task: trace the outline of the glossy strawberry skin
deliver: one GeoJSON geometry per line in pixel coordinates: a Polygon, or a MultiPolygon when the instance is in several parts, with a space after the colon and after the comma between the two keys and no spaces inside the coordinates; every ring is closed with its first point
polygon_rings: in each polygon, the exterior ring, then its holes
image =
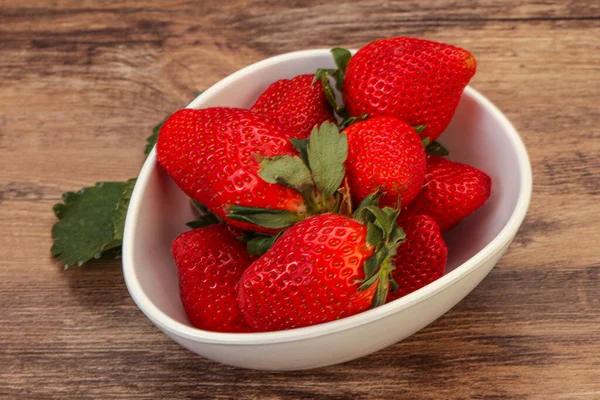
{"type": "Polygon", "coordinates": [[[244,245],[233,236],[227,226],[222,224],[194,229],[183,233],[176,238],[172,245],[172,253],[178,269],[180,296],[185,311],[192,324],[199,329],[222,332],[251,332],[246,323],[237,304],[237,289],[238,283],[244,271],[252,262],[244,245]]]}
{"type": "Polygon", "coordinates": [[[420,39],[403,37],[395,37],[373,41],[362,48],[349,60],[343,87],[343,95],[346,107],[350,115],[357,116],[366,113],[371,116],[392,116],[405,121],[413,126],[426,124],[426,129],[419,135],[435,140],[446,128],[453,116],[463,91],[477,69],[474,57],[467,51],[453,46],[420,39]]]}
{"type": "Polygon", "coordinates": [[[366,227],[354,220],[341,215],[328,213],[311,217],[298,223],[286,231],[265,254],[250,266],[244,273],[240,282],[238,300],[248,324],[257,331],[271,331],[302,327],[335,320],[356,314],[370,308],[377,285],[358,293],[359,280],[364,279],[364,263],[373,253],[373,247],[366,244],[366,227]]]}
{"type": "Polygon", "coordinates": [[[356,204],[378,189],[382,189],[385,194],[380,200],[380,206],[396,206],[400,195],[403,207],[411,203],[420,191],[424,182],[426,166],[426,156],[424,148],[415,130],[409,125],[402,121],[392,117],[376,117],[352,124],[345,130],[348,140],[348,157],[346,161],[346,175],[356,204]]]}
{"type": "Polygon", "coordinates": [[[465,164],[451,161],[435,155],[429,155],[427,161],[427,170],[424,187],[413,203],[408,206],[400,218],[404,218],[415,215],[428,215],[434,218],[440,227],[442,232],[446,232],[459,223],[462,219],[471,214],[485,203],[491,194],[491,178],[481,170],[465,164]]]}
{"type": "Polygon", "coordinates": [[[255,158],[256,153],[263,156],[288,155],[296,154],[289,140],[294,135],[265,117],[246,110],[230,108],[210,108],[198,110],[185,109],[175,112],[164,124],[159,134],[157,145],[157,159],[160,164],[187,195],[208,207],[211,211],[231,224],[241,229],[251,229],[264,232],[269,231],[255,225],[226,218],[227,206],[232,204],[258,208],[284,209],[295,212],[303,209],[304,205],[299,193],[281,185],[267,183],[258,176],[259,165],[255,158]]]}
{"type": "Polygon", "coordinates": [[[251,111],[264,115],[283,126],[293,133],[294,137],[303,139],[308,138],[314,126],[333,119],[333,115],[322,89],[321,81],[317,81],[313,86],[314,73],[297,76],[291,79],[282,79],[270,85],[260,96],[252,107],[251,111]]]}
{"type": "Polygon", "coordinates": [[[425,215],[417,215],[407,219],[400,223],[406,235],[405,241],[398,247],[396,255],[393,260],[394,269],[392,275],[399,287],[397,291],[388,293],[386,303],[402,297],[442,277],[447,261],[448,250],[440,231],[439,227],[433,218],[425,215]]]}

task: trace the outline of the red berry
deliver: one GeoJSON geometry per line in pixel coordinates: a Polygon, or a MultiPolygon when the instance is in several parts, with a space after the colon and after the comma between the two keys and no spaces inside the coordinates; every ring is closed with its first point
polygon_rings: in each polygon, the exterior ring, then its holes
{"type": "Polygon", "coordinates": [[[406,235],[405,241],[398,247],[396,255],[393,260],[394,269],[392,275],[399,287],[397,291],[388,293],[387,302],[400,298],[438,279],[443,275],[447,260],[448,250],[441,234],[439,227],[433,218],[425,215],[417,215],[406,220],[400,224],[406,235]]]}
{"type": "Polygon", "coordinates": [[[365,277],[363,267],[364,263],[373,253],[374,248],[366,243],[366,227],[353,219],[340,215],[328,213],[311,217],[298,223],[286,231],[263,256],[256,261],[244,272],[240,285],[238,301],[248,324],[257,331],[270,331],[302,327],[330,321],[353,315],[370,308],[377,285],[373,285],[366,290],[359,292],[360,281],[365,277]]]}
{"type": "Polygon", "coordinates": [[[222,223],[185,232],[178,236],[173,243],[172,252],[178,271],[180,295],[185,311],[192,324],[196,327],[202,329],[221,332],[251,332],[243,317],[237,303],[237,295],[238,283],[245,269],[251,264],[251,260],[243,243],[237,240],[230,232],[227,226],[222,223]]]}
{"type": "Polygon", "coordinates": [[[294,212],[304,210],[304,203],[299,193],[282,185],[267,183],[258,175],[259,165],[255,158],[258,153],[264,157],[296,154],[289,140],[293,134],[265,117],[246,110],[229,108],[209,108],[200,110],[184,109],[176,112],[168,118],[160,131],[157,146],[157,159],[161,165],[187,195],[208,207],[211,211],[231,224],[241,229],[251,229],[259,231],[269,231],[252,224],[231,220],[225,217],[229,205],[288,210],[294,212]]]}
{"type": "Polygon", "coordinates": [[[270,85],[260,96],[252,107],[251,111],[264,115],[288,129],[294,137],[304,139],[308,137],[315,126],[329,120],[333,120],[333,115],[322,89],[322,85],[319,80],[313,85],[314,74],[298,75],[292,79],[282,79],[270,85]]]}
{"type": "Polygon", "coordinates": [[[396,206],[400,195],[403,207],[411,203],[420,191],[423,185],[426,167],[426,154],[418,135],[412,127],[400,120],[390,117],[376,117],[352,124],[345,130],[348,140],[348,157],[346,161],[346,173],[354,200],[357,204],[370,194],[381,188],[385,194],[380,200],[380,206],[396,206]]]}
{"type": "Polygon", "coordinates": [[[484,204],[491,194],[491,178],[481,170],[465,164],[450,161],[438,156],[430,155],[427,161],[427,171],[423,190],[401,215],[402,219],[410,216],[423,214],[433,217],[439,225],[442,232],[448,231],[464,218],[472,213],[484,204]]]}
{"type": "Polygon", "coordinates": [[[365,113],[372,117],[377,116],[392,116],[402,120],[413,126],[427,125],[420,137],[428,137],[433,141],[445,130],[453,116],[463,91],[476,70],[475,58],[467,51],[453,46],[420,39],[404,37],[395,37],[373,41],[362,48],[350,59],[347,68],[343,88],[343,95],[346,108],[351,116],[359,116],[365,113]]]}

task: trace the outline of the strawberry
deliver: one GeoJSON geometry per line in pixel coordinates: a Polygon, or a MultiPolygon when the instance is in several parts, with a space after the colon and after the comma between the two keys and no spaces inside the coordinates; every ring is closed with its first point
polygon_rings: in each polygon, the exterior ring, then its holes
{"type": "Polygon", "coordinates": [[[345,175],[344,165],[347,155],[347,139],[345,134],[340,134],[338,128],[332,123],[327,121],[322,124],[313,128],[309,139],[303,139],[291,138],[291,142],[298,151],[298,155],[289,155],[266,157],[256,154],[255,158],[259,163],[259,168],[258,174],[261,179],[270,184],[277,184],[295,191],[304,199],[305,207],[296,213],[285,211],[235,205],[231,206],[227,215],[229,219],[254,224],[254,226],[271,229],[286,228],[309,216],[327,212],[337,212],[349,204],[349,197],[339,190],[345,175]]]}
{"type": "Polygon", "coordinates": [[[235,238],[225,224],[219,224],[188,231],[183,233],[176,238],[172,246],[172,252],[178,271],[180,294],[184,309],[194,327],[202,329],[221,332],[247,332],[251,331],[244,320],[237,303],[237,288],[238,282],[245,269],[252,263],[244,245],[235,238]]]}
{"type": "Polygon", "coordinates": [[[339,214],[327,213],[311,217],[298,223],[284,232],[268,251],[244,272],[239,287],[238,302],[249,326],[258,331],[269,331],[296,328],[331,321],[353,315],[384,302],[389,285],[391,269],[391,257],[403,236],[395,221],[399,212],[388,208],[378,209],[373,213],[378,215],[377,223],[368,222],[369,231],[364,220],[356,220],[339,214]]]}
{"type": "Polygon", "coordinates": [[[269,86],[259,97],[252,107],[251,111],[264,115],[288,129],[297,138],[306,139],[315,125],[321,125],[324,121],[333,120],[332,112],[328,104],[320,80],[313,85],[314,74],[298,75],[292,79],[285,79],[279,80],[269,86]]]}
{"type": "Polygon", "coordinates": [[[269,183],[260,178],[258,174],[260,168],[255,156],[258,152],[263,156],[290,156],[296,154],[289,139],[293,136],[291,132],[270,121],[268,118],[246,110],[230,108],[210,108],[198,110],[186,109],[177,111],[166,120],[160,131],[157,146],[157,159],[160,164],[187,195],[205,205],[214,213],[237,228],[270,231],[252,224],[227,218],[226,213],[231,205],[251,206],[266,209],[282,210],[291,214],[304,212],[305,208],[301,195],[295,191],[280,185],[269,183]]]}
{"type": "Polygon", "coordinates": [[[418,135],[412,127],[404,122],[392,117],[376,117],[351,124],[345,131],[348,142],[348,157],[346,161],[346,174],[352,194],[358,202],[362,201],[366,196],[380,188],[386,193],[380,198],[380,206],[391,206],[396,205],[400,196],[403,206],[410,204],[420,191],[423,185],[426,167],[426,154],[418,135]]]}
{"type": "Polygon", "coordinates": [[[444,130],[452,118],[464,89],[476,71],[476,63],[474,57],[467,51],[453,46],[420,39],[404,37],[395,37],[373,41],[362,48],[349,60],[343,85],[343,97],[347,111],[352,116],[359,116],[366,113],[370,116],[392,116],[405,121],[412,126],[425,125],[424,131],[420,134],[422,138],[428,137],[433,142],[444,130]]]}
{"type": "Polygon", "coordinates": [[[417,215],[407,219],[401,224],[406,236],[405,241],[398,247],[396,255],[393,260],[394,269],[392,276],[398,285],[397,291],[387,293],[387,302],[400,298],[438,279],[443,275],[447,260],[448,250],[441,234],[439,227],[433,218],[425,215],[417,215]]]}
{"type": "Polygon", "coordinates": [[[431,216],[436,220],[442,232],[447,232],[464,218],[472,213],[484,204],[491,194],[491,179],[488,175],[474,167],[464,164],[447,160],[439,156],[429,155],[427,161],[427,169],[424,188],[414,201],[403,211],[402,218],[422,214],[431,216]]]}

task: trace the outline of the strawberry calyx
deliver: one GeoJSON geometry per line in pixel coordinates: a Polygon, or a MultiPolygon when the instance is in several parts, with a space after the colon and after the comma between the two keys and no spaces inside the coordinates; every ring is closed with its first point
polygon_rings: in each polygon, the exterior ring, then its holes
{"type": "Polygon", "coordinates": [[[351,57],[350,51],[343,48],[337,47],[330,50],[337,68],[333,69],[328,69],[318,68],[313,79],[313,84],[320,80],[322,85],[323,91],[329,104],[332,108],[341,118],[347,118],[347,113],[343,104],[338,104],[336,97],[330,82],[329,77],[332,77],[335,81],[337,90],[341,91],[346,71],[347,65],[351,57]]]}
{"type": "Polygon", "coordinates": [[[378,203],[380,194],[376,192],[366,197],[354,213],[353,218],[367,226],[367,243],[375,247],[373,255],[365,261],[364,268],[365,275],[358,290],[363,291],[368,289],[377,283],[377,287],[372,304],[372,309],[384,304],[389,290],[395,291],[399,288],[392,275],[395,268],[392,262],[392,258],[396,255],[398,246],[405,240],[406,235],[396,222],[400,213],[400,201],[396,208],[389,207],[379,208],[378,203]]]}
{"type": "Polygon", "coordinates": [[[336,125],[330,122],[325,122],[319,126],[315,126],[308,140],[292,139],[292,143],[299,152],[299,156],[286,156],[264,157],[260,155],[254,156],[260,165],[259,175],[265,182],[276,184],[280,184],[296,191],[302,195],[305,205],[303,209],[297,212],[283,210],[256,208],[234,205],[229,206],[227,217],[235,220],[252,223],[266,228],[277,229],[284,229],[310,216],[327,212],[333,212],[338,213],[343,204],[348,201],[349,197],[339,190],[345,175],[344,163],[347,157],[348,149],[348,143],[345,133],[340,133],[336,125]]]}
{"type": "Polygon", "coordinates": [[[439,156],[446,156],[450,154],[449,152],[443,145],[436,141],[434,141],[425,147],[425,149],[427,154],[431,154],[439,156]]]}
{"type": "Polygon", "coordinates": [[[223,222],[218,216],[213,213],[204,205],[196,200],[190,200],[190,204],[193,212],[195,216],[194,220],[186,223],[187,226],[193,229],[218,224],[223,222]]]}
{"type": "Polygon", "coordinates": [[[364,113],[359,116],[350,116],[340,122],[339,126],[340,130],[344,130],[345,129],[349,126],[357,122],[363,121],[369,118],[369,115],[366,113],[364,113]]]}
{"type": "MultiPolygon", "coordinates": [[[[449,152],[443,145],[436,141],[431,141],[431,138],[428,136],[424,136],[421,140],[427,154],[432,154],[440,156],[445,156],[449,155],[449,152]]],[[[427,126],[426,124],[418,125],[412,127],[419,135],[424,132],[427,126]]]]}
{"type": "MultiPolygon", "coordinates": [[[[420,134],[425,131],[425,130],[427,126],[426,124],[419,124],[421,125],[417,125],[413,126],[413,128],[416,132],[416,133],[420,134]]],[[[429,144],[430,140],[430,138],[428,137],[426,137],[421,140],[423,141],[427,140],[427,144],[429,144]]],[[[425,142],[424,143],[425,146],[425,142]]]]}

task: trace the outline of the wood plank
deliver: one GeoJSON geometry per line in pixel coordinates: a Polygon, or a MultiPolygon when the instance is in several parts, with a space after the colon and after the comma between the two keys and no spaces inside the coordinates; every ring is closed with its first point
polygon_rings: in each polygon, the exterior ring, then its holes
{"type": "Polygon", "coordinates": [[[41,1],[0,2],[0,217],[4,230],[0,250],[0,398],[100,398],[135,399],[157,398],[374,399],[600,399],[600,345],[596,339],[600,322],[600,227],[597,214],[600,191],[600,108],[600,3],[585,0],[520,2],[481,0],[424,2],[412,0],[402,2],[236,1],[204,2],[182,1],[41,1]],[[373,39],[393,35],[413,35],[463,46],[476,54],[479,71],[472,84],[499,106],[518,128],[529,150],[534,172],[534,194],[528,216],[509,251],[481,285],[446,315],[409,339],[360,360],[318,370],[289,373],[247,371],[220,365],[185,351],[152,326],[127,295],[118,260],[94,260],[88,268],[65,270],[49,256],[51,225],[56,221],[50,209],[64,191],[77,189],[100,180],[123,180],[136,175],[143,161],[144,138],[165,115],[187,103],[192,94],[244,66],[268,56],[305,48],[341,46],[357,47],[373,39]]]}
{"type": "MultiPolygon", "coordinates": [[[[24,78],[31,86],[5,80],[1,101],[5,113],[0,122],[0,159],[17,168],[0,170],[0,192],[4,198],[57,198],[64,191],[91,184],[98,179],[125,179],[136,174],[144,158],[141,149],[152,127],[171,111],[187,103],[194,92],[208,86],[226,74],[263,57],[250,51],[247,56],[234,58],[235,45],[230,53],[220,53],[221,60],[229,60],[227,65],[215,60],[219,67],[204,74],[206,53],[197,51],[197,46],[178,42],[173,50],[186,59],[184,63],[171,59],[163,69],[149,73],[144,68],[153,59],[131,57],[115,62],[122,49],[101,54],[93,62],[97,69],[84,74],[76,73],[81,66],[62,66],[74,72],[67,84],[63,84],[62,74],[24,78]],[[66,171],[72,168],[83,172],[82,179],[73,182],[66,171]],[[30,164],[35,173],[27,176],[22,173],[25,164],[30,164]],[[202,78],[181,83],[181,75],[202,78]],[[132,73],[128,79],[121,78],[124,68],[132,73]],[[61,177],[68,177],[64,182],[56,184],[50,182],[61,177]],[[100,176],[94,173],[96,169],[105,172],[100,176]],[[57,164],[57,159],[70,161],[57,164]]],[[[536,191],[574,193],[597,193],[600,189],[600,142],[595,140],[600,134],[595,122],[600,115],[597,107],[598,91],[590,91],[589,87],[600,87],[600,53],[599,49],[600,23],[580,21],[567,23],[569,33],[552,28],[556,22],[536,22],[514,27],[496,21],[494,38],[479,42],[476,34],[465,38],[463,28],[455,27],[430,38],[459,44],[472,50],[477,55],[479,71],[472,84],[498,105],[513,122],[522,135],[532,158],[536,191]],[[531,37],[544,38],[536,40],[533,52],[531,37]],[[582,62],[572,63],[576,54],[582,62]],[[568,77],[561,76],[562,71],[569,71],[568,77]]],[[[298,49],[279,43],[279,51],[298,49]]],[[[52,57],[62,57],[60,51],[52,57]]],[[[305,46],[317,46],[317,42],[305,46]]]]}

